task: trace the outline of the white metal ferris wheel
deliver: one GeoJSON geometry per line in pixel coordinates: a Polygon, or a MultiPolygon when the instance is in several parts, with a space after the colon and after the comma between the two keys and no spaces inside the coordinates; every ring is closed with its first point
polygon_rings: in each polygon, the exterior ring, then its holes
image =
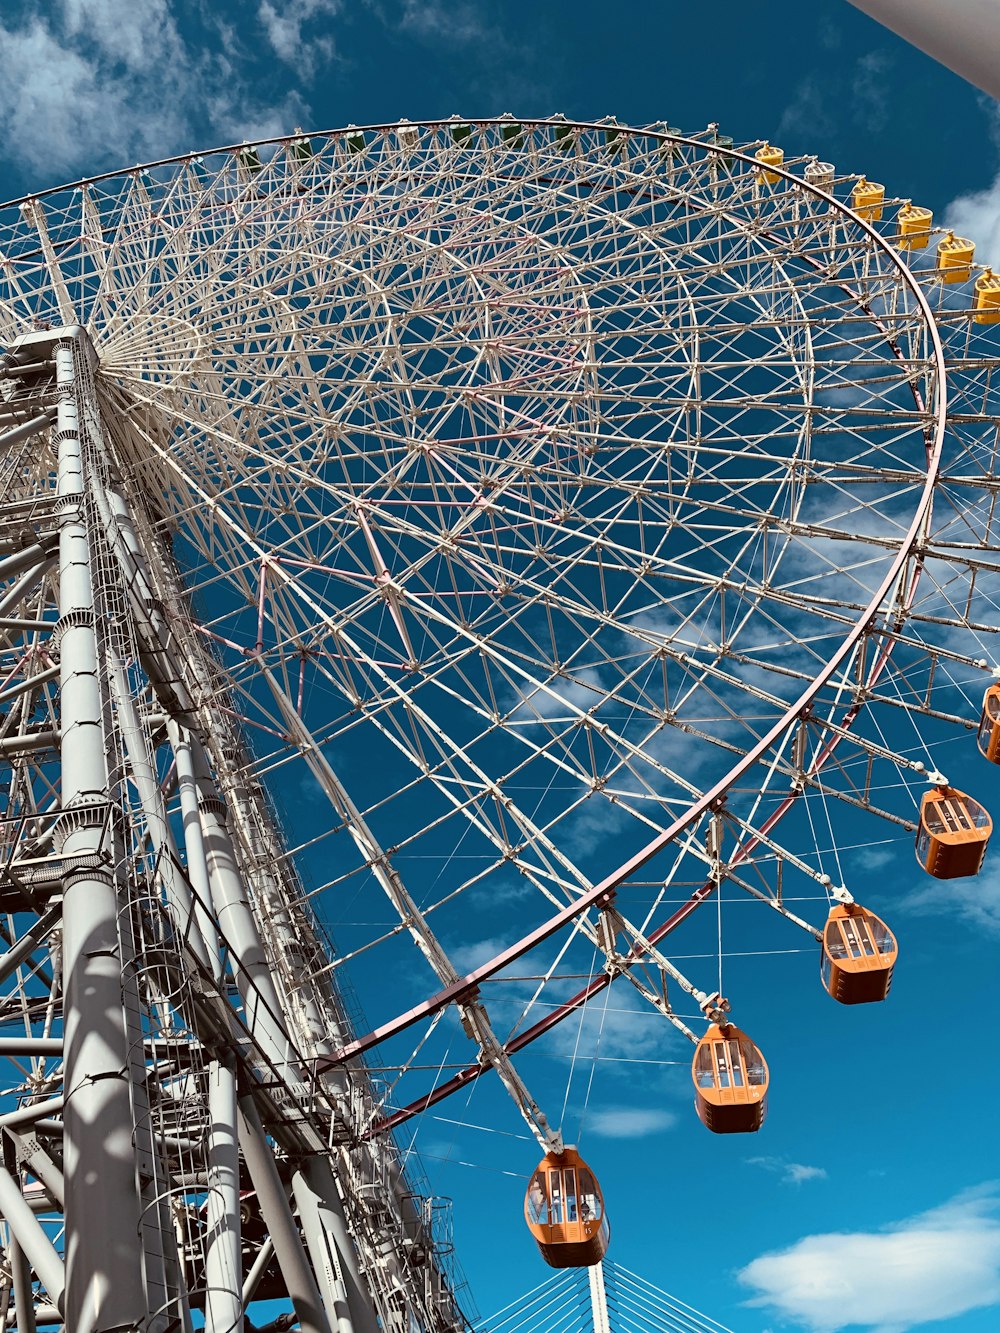
{"type": "MultiPolygon", "coordinates": [[[[929,248],[931,217],[855,176],[717,134],[505,119],[354,129],[218,150],[90,180],[0,209],[2,721],[5,922],[1,1209],[8,1231],[0,1320],[83,1329],[235,1327],[283,1298],[308,1330],[464,1327],[427,1201],[406,1177],[392,1130],[493,1071],[553,1163],[573,1160],[520,1055],[616,983],[698,1043],[697,1098],[712,1129],[755,1129],[764,1115],[767,1067],[732,1022],[714,962],[688,977],[672,950],[708,931],[720,965],[733,937],[722,904],[747,899],[760,923],[825,940],[828,990],[840,984],[826,913],[843,951],[875,969],[875,992],[840,992],[849,1001],[885,995],[896,947],[880,921],[852,905],[837,847],[863,817],[901,837],[923,830],[923,863],[943,875],[978,867],[988,830],[977,805],[949,787],[927,747],[978,724],[995,586],[993,344],[1000,288],[959,237],[929,248]],[[362,991],[373,1030],[347,1016],[346,978],[362,991]],[[938,827],[924,791],[950,804],[938,827]],[[468,965],[473,929],[491,945],[468,965]],[[976,863],[950,861],[952,835],[976,863]]],[[[550,1263],[592,1262],[605,1242],[554,1217],[565,1181],[535,1233],[550,1263]]]]}

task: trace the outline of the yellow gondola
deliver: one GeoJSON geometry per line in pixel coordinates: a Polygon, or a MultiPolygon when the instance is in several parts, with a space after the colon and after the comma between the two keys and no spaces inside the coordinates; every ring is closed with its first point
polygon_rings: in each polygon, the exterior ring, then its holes
{"type": "Polygon", "coordinates": [[[970,280],[975,249],[974,241],[956,236],[950,230],[946,237],[939,242],[937,248],[938,270],[944,284],[953,284],[970,280]]]}
{"type": "Polygon", "coordinates": [[[525,1197],[524,1209],[526,1222],[545,1262],[553,1268],[573,1268],[590,1266],[600,1262],[609,1247],[610,1231],[602,1194],[594,1174],[574,1149],[567,1146],[561,1154],[547,1153],[533,1175],[525,1197]]]}
{"type": "Polygon", "coordinates": [[[863,219],[870,222],[881,220],[883,213],[883,207],[885,192],[885,186],[862,178],[855,184],[852,194],[852,206],[855,212],[863,219]]]}
{"type": "Polygon", "coordinates": [[[763,1055],[750,1038],[732,1023],[711,1025],[697,1046],[692,1065],[692,1076],[696,1091],[696,1109],[700,1119],[713,1133],[756,1132],[766,1117],[769,1074],[763,1055]]]}
{"type": "Polygon", "coordinates": [[[974,306],[973,321],[979,323],[1000,323],[1000,275],[994,274],[988,266],[977,278],[974,287],[974,306]]]}
{"type": "Polygon", "coordinates": [[[821,960],[821,977],[824,987],[833,998],[844,1004],[868,1003],[884,1000],[888,994],[898,953],[897,941],[886,924],[872,912],[856,903],[835,905],[830,911],[823,937],[821,960]]]}
{"type": "Polygon", "coordinates": [[[914,205],[907,201],[897,215],[897,231],[896,244],[901,249],[919,249],[926,248],[929,242],[933,217],[932,211],[926,207],[914,205]]]}
{"type": "Polygon", "coordinates": [[[761,165],[757,173],[758,180],[771,184],[777,184],[783,177],[775,170],[770,170],[766,168],[780,168],[783,164],[784,150],[766,143],[756,151],[755,158],[761,165]]]}

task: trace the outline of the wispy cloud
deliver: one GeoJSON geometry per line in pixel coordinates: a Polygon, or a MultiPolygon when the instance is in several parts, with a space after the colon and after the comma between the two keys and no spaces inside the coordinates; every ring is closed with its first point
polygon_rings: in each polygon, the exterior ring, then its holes
{"type": "Polygon", "coordinates": [[[989,186],[982,190],[969,193],[956,198],[947,208],[944,215],[944,224],[958,235],[972,239],[977,245],[977,260],[1000,267],[1000,175],[989,186]]]}
{"type": "Polygon", "coordinates": [[[749,1304],[764,1307],[814,1333],[831,1333],[851,1327],[896,1333],[1000,1303],[1000,1221],[996,1215],[1000,1201],[994,1184],[960,1194],[941,1207],[912,1217],[882,1231],[809,1235],[787,1249],[760,1256],[738,1272],[740,1282],[757,1292],[749,1304]]]}
{"type": "MultiPolygon", "coordinates": [[[[820,72],[810,73],[796,84],[792,98],[780,117],[775,132],[776,136],[801,136],[811,144],[836,137],[847,122],[862,130],[875,131],[885,126],[889,111],[892,86],[891,76],[892,56],[883,50],[875,49],[860,56],[853,65],[840,61],[827,61],[820,72]]],[[[840,46],[839,32],[825,22],[820,33],[821,44],[829,51],[840,46]]]]}
{"type": "Polygon", "coordinates": [[[423,37],[446,41],[458,45],[482,42],[487,39],[494,40],[498,35],[495,29],[484,20],[482,12],[477,6],[467,3],[444,4],[437,0],[403,0],[398,22],[402,29],[423,37]]]}
{"type": "Polygon", "coordinates": [[[891,56],[880,50],[873,50],[860,57],[854,69],[851,86],[853,118],[864,127],[873,131],[881,129],[885,125],[894,91],[892,81],[889,76],[893,62],[891,56]]]}
{"type": "Polygon", "coordinates": [[[979,931],[1000,936],[1000,867],[994,865],[973,878],[950,881],[945,895],[939,881],[931,880],[903,896],[897,904],[902,911],[918,915],[934,916],[944,914],[958,917],[979,931]]]}
{"type": "MultiPolygon", "coordinates": [[[[9,158],[47,184],[50,177],[169,154],[191,148],[199,126],[208,121],[214,139],[235,139],[282,132],[300,116],[304,106],[299,95],[284,89],[272,106],[255,89],[250,59],[237,34],[212,18],[198,19],[198,6],[172,4],[165,0],[61,0],[43,12],[0,20],[0,45],[4,52],[4,78],[0,83],[0,116],[7,130],[5,142],[9,158]]],[[[320,0],[297,0],[308,7],[320,0]]]]}
{"type": "Polygon", "coordinates": [[[512,941],[499,938],[486,938],[481,940],[456,947],[451,950],[451,958],[456,968],[464,974],[475,970],[502,952],[512,941]]]}
{"type": "Polygon", "coordinates": [[[811,133],[817,141],[828,136],[834,128],[834,120],[830,105],[829,88],[812,75],[798,82],[792,100],[782,114],[777,126],[776,137],[780,139],[789,135],[811,133]]]}
{"type": "Polygon", "coordinates": [[[759,1156],[747,1159],[748,1164],[758,1166],[779,1176],[784,1184],[800,1185],[808,1181],[827,1179],[827,1173],[824,1168],[790,1161],[782,1158],[767,1156],[759,1156]]]}
{"type": "Polygon", "coordinates": [[[604,1138],[630,1139],[646,1137],[673,1128],[678,1118],[671,1112],[657,1108],[622,1107],[616,1106],[589,1111],[585,1121],[585,1128],[590,1133],[604,1138]]]}
{"type": "Polygon", "coordinates": [[[314,72],[318,64],[332,59],[335,52],[334,37],[323,22],[337,16],[342,7],[341,0],[262,0],[257,11],[267,39],[274,52],[285,64],[296,67],[308,75],[314,72]]]}

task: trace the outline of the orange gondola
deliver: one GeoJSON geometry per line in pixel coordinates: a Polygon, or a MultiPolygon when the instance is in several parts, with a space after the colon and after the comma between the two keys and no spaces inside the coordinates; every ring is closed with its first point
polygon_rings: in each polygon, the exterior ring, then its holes
{"type": "Polygon", "coordinates": [[[921,802],[919,826],[916,839],[916,855],[919,863],[927,872],[939,879],[947,879],[976,875],[981,868],[992,830],[992,821],[988,813],[977,801],[953,787],[941,785],[926,793],[921,802]]]}
{"type": "Polygon", "coordinates": [[[524,1208],[526,1222],[545,1262],[553,1268],[574,1268],[591,1266],[601,1261],[608,1248],[610,1232],[600,1188],[592,1171],[573,1148],[566,1147],[561,1154],[550,1152],[545,1156],[533,1175],[526,1194],[524,1208]]]}
{"type": "Polygon", "coordinates": [[[824,987],[834,999],[844,1004],[868,1003],[884,1000],[890,989],[893,971],[898,955],[897,943],[891,931],[878,916],[856,903],[835,905],[830,912],[824,933],[821,960],[821,977],[824,987]]]}
{"type": "Polygon", "coordinates": [[[769,1074],[763,1055],[749,1037],[729,1022],[711,1025],[697,1046],[692,1066],[692,1074],[696,1091],[696,1110],[703,1123],[714,1133],[756,1132],[766,1117],[769,1074]]]}
{"type": "Polygon", "coordinates": [[[1000,764],[1000,684],[994,684],[988,688],[984,696],[982,711],[978,733],[978,745],[982,754],[993,763],[1000,764]]]}

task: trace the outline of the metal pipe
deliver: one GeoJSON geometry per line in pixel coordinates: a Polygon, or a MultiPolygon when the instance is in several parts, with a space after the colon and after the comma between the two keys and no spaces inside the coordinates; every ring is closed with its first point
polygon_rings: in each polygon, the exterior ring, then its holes
{"type": "MultiPolygon", "coordinates": [[[[38,1305],[28,1312],[31,1316],[30,1333],[35,1333],[35,1329],[39,1325],[64,1331],[65,1327],[62,1315],[55,1307],[47,1305],[38,1305]]],[[[7,1327],[21,1329],[15,1313],[8,1316],[7,1327]]],[[[27,1330],[29,1325],[24,1325],[27,1330]]]]}
{"type": "Polygon", "coordinates": [[[254,1298],[258,1287],[274,1255],[274,1244],[269,1235],[264,1241],[244,1281],[242,1291],[242,1300],[244,1308],[250,1305],[254,1298]]]}
{"type": "Polygon", "coordinates": [[[33,923],[19,940],[10,947],[4,955],[0,956],[0,984],[6,981],[11,974],[22,964],[41,943],[44,938],[56,927],[61,919],[62,907],[60,902],[57,906],[51,906],[33,923]]]}
{"type": "Polygon", "coordinates": [[[0,1167],[0,1213],[7,1222],[11,1232],[53,1302],[61,1311],[64,1307],[65,1285],[65,1269],[61,1258],[24,1198],[19,1184],[4,1167],[0,1167]]]}
{"type": "Polygon", "coordinates": [[[52,621],[22,617],[11,617],[5,616],[0,618],[0,630],[22,630],[27,632],[36,631],[55,631],[56,623],[52,621]]]}
{"type": "Polygon", "coordinates": [[[47,1118],[40,1118],[35,1123],[37,1128],[47,1134],[61,1136],[63,1132],[63,1122],[59,1120],[47,1118]]]}
{"type": "Polygon", "coordinates": [[[51,1116],[63,1110],[65,1102],[63,1095],[55,1098],[21,1107],[14,1111],[0,1115],[0,1129],[24,1125],[51,1116]]]}
{"type": "Polygon", "coordinates": [[[167,623],[150,581],[147,559],[138,539],[131,510],[116,482],[101,490],[96,497],[125,586],[128,590],[140,646],[140,656],[159,701],[173,717],[187,716],[194,706],[178,665],[178,655],[167,623]]]}
{"type": "MultiPolygon", "coordinates": [[[[29,1307],[30,1324],[25,1324],[24,1328],[29,1333],[35,1333],[37,1325],[64,1330],[65,1326],[62,1315],[55,1307],[46,1305],[38,1305],[32,1311],[29,1307]]],[[[20,1330],[22,1325],[17,1321],[16,1311],[8,1315],[7,1328],[16,1328],[20,1330]]]]}
{"type": "Polygon", "coordinates": [[[57,415],[57,409],[51,407],[41,414],[1,435],[0,436],[0,449],[12,446],[33,435],[50,425],[57,415]]]}
{"type": "Polygon", "coordinates": [[[158,855],[158,873],[163,882],[165,893],[176,927],[202,963],[209,963],[202,930],[189,930],[194,908],[192,896],[183,876],[179,871],[180,862],[174,837],[167,816],[163,794],[147,750],[146,738],[120,661],[114,660],[110,668],[111,685],[115,698],[116,714],[131,768],[131,777],[138,792],[145,820],[146,834],[158,855]]]}
{"type": "Polygon", "coordinates": [[[11,1269],[14,1294],[16,1319],[12,1322],[8,1314],[7,1324],[14,1322],[17,1328],[25,1333],[36,1333],[34,1297],[30,1269],[24,1252],[11,1230],[8,1252],[11,1269]]]}
{"type": "Polygon", "coordinates": [[[203,959],[217,981],[221,979],[218,932],[215,925],[202,904],[209,904],[212,900],[209,869],[205,849],[199,808],[197,784],[195,780],[189,735],[175,720],[167,722],[167,733],[174,757],[188,875],[193,892],[195,920],[201,943],[195,946],[195,952],[203,959]]]}
{"type": "Polygon", "coordinates": [[[25,1037],[14,1037],[0,1036],[0,1056],[39,1055],[61,1056],[63,1052],[63,1038],[25,1037]]]}
{"type": "Polygon", "coordinates": [[[611,1333],[602,1262],[588,1267],[588,1272],[592,1320],[594,1333],[611,1333]]]}
{"type": "Polygon", "coordinates": [[[48,559],[54,552],[54,546],[50,543],[33,542],[29,545],[18,550],[0,560],[0,579],[6,580],[39,563],[48,559]]]}
{"type": "Polygon", "coordinates": [[[1000,98],[1000,8],[994,0],[891,0],[849,0],[853,5],[895,32],[906,40],[994,98],[1000,98]]]}
{"type": "Polygon", "coordinates": [[[0,600],[0,616],[17,606],[37,584],[50,567],[54,564],[57,557],[53,554],[22,574],[0,600]]]}
{"type": "Polygon", "coordinates": [[[262,1217],[274,1243],[275,1252],[285,1285],[301,1324],[303,1333],[333,1333],[323,1308],[315,1277],[310,1266],[273,1157],[266,1143],[263,1128],[251,1097],[245,1096],[239,1099],[238,1110],[240,1147],[260,1205],[262,1217]]]}
{"type": "Polygon", "coordinates": [[[26,1202],[34,1214],[49,1214],[63,1211],[61,1206],[46,1190],[42,1189],[25,1194],[26,1202]]]}
{"type": "Polygon", "coordinates": [[[236,1079],[234,1066],[214,1059],[208,1069],[209,1132],[207,1138],[208,1185],[206,1205],[206,1257],[205,1272],[206,1294],[205,1308],[206,1328],[221,1333],[239,1333],[243,1328],[242,1271],[236,1079]]]}
{"type": "Polygon", "coordinates": [[[0,377],[9,378],[21,378],[28,374],[36,374],[40,372],[51,370],[51,365],[49,361],[36,361],[19,363],[15,361],[7,361],[6,364],[0,365],[0,377]]]}
{"type": "Polygon", "coordinates": [[[323,1194],[328,1196],[332,1185],[335,1196],[336,1186],[331,1176],[322,1181],[323,1195],[314,1187],[309,1166],[324,1159],[312,1158],[293,1175],[292,1187],[302,1229],[324,1296],[324,1302],[335,1333],[378,1333],[368,1300],[359,1292],[352,1303],[347,1280],[355,1275],[346,1273],[340,1255],[346,1250],[353,1257],[353,1246],[342,1216],[338,1217],[326,1204],[323,1194]]]}
{"type": "Polygon", "coordinates": [[[225,808],[216,791],[205,750],[199,739],[190,734],[190,754],[196,788],[203,841],[210,882],[212,907],[222,933],[232,944],[237,985],[243,1000],[247,1027],[266,1055],[284,1077],[289,1077],[290,1042],[278,1016],[282,1013],[266,953],[261,942],[224,814],[225,808]]]}
{"type": "MultiPolygon", "coordinates": [[[[206,1147],[209,1188],[207,1207],[206,1266],[206,1317],[208,1328],[242,1328],[244,1302],[240,1287],[242,1252],[239,1201],[239,1159],[235,1068],[216,1059],[210,1062],[208,1072],[211,1129],[206,1147]]],[[[211,878],[205,851],[188,736],[175,721],[168,722],[168,736],[174,752],[189,877],[195,896],[188,895],[196,927],[190,938],[195,951],[220,985],[222,973],[217,928],[201,904],[211,902],[211,878]]]]}
{"type": "MultiPolygon", "coordinates": [[[[179,783],[188,781],[188,761],[198,794],[198,808],[215,915],[238,957],[237,982],[244,1000],[248,1028],[284,1078],[301,1079],[301,1072],[289,1057],[294,1053],[276,1015],[282,1014],[279,997],[248,899],[220,802],[215,792],[206,752],[197,737],[189,736],[189,755],[175,749],[179,783]]],[[[375,1315],[360,1272],[333,1172],[326,1159],[310,1158],[302,1174],[296,1173],[296,1193],[306,1202],[299,1215],[311,1219],[305,1234],[310,1256],[321,1281],[328,1313],[337,1320],[337,1333],[377,1333],[375,1315]]]]}
{"type": "MultiPolygon", "coordinates": [[[[61,739],[61,733],[49,730],[0,738],[0,754],[16,754],[27,753],[45,749],[55,749],[61,739]]],[[[0,629],[4,628],[2,622],[0,622],[0,629]]]]}
{"type": "Polygon", "coordinates": [[[60,673],[60,668],[56,666],[43,671],[26,677],[18,683],[0,691],[0,704],[4,704],[30,690],[36,689],[41,685],[57,678],[60,673]]]}

